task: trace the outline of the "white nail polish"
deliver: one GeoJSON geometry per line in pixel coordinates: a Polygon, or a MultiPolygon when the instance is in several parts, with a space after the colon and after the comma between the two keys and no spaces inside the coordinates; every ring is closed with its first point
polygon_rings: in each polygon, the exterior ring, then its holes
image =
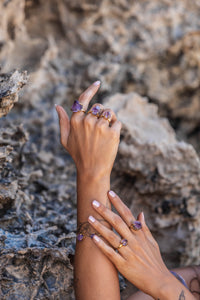
{"type": "Polygon", "coordinates": [[[98,86],[102,83],[99,81],[97,81],[93,83],[93,85],[98,86]]]}
{"type": "Polygon", "coordinates": [[[95,200],[92,202],[93,206],[98,207],[100,206],[100,203],[97,201],[95,200]]]}
{"type": "Polygon", "coordinates": [[[109,195],[112,197],[115,197],[116,195],[113,191],[109,191],[109,195]]]}
{"type": "Polygon", "coordinates": [[[96,235],[94,235],[93,238],[96,242],[100,242],[100,238],[96,235]]]}
{"type": "Polygon", "coordinates": [[[142,221],[145,222],[145,219],[144,214],[145,213],[141,212],[142,221]]]}
{"type": "Polygon", "coordinates": [[[93,224],[95,222],[95,218],[93,216],[89,216],[88,220],[89,219],[93,224]]]}

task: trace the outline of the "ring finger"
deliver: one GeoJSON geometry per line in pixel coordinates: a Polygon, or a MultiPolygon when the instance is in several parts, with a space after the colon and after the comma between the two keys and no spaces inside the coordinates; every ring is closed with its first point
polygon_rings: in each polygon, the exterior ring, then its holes
{"type": "Polygon", "coordinates": [[[94,125],[98,120],[98,118],[104,109],[104,106],[102,104],[96,103],[90,108],[90,109],[85,116],[85,122],[88,122],[93,124],[94,125]]]}
{"type": "Polygon", "coordinates": [[[108,123],[109,126],[112,126],[117,120],[117,118],[114,112],[115,111],[111,111],[113,110],[106,108],[108,109],[104,109],[99,118],[99,121],[98,122],[102,124],[102,125],[108,123]]]}

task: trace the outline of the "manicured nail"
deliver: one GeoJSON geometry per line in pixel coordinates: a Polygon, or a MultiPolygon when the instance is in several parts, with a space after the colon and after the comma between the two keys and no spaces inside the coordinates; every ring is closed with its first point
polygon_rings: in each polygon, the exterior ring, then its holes
{"type": "Polygon", "coordinates": [[[56,107],[59,105],[55,104],[54,103],[55,107],[56,107]]]}
{"type": "Polygon", "coordinates": [[[145,222],[144,214],[145,213],[141,212],[141,217],[143,222],[145,222]]]}
{"type": "Polygon", "coordinates": [[[112,197],[115,197],[116,195],[113,191],[109,191],[109,195],[112,197]]]}
{"type": "Polygon", "coordinates": [[[102,83],[99,81],[95,81],[93,84],[93,85],[98,86],[102,83]]]}
{"type": "Polygon", "coordinates": [[[98,207],[100,206],[100,203],[97,201],[95,200],[92,202],[93,206],[98,207]]]}
{"type": "Polygon", "coordinates": [[[95,218],[93,216],[89,216],[88,220],[89,219],[93,224],[95,222],[95,218]]]}
{"type": "Polygon", "coordinates": [[[100,242],[100,238],[96,235],[94,235],[93,238],[96,242],[100,242]]]}

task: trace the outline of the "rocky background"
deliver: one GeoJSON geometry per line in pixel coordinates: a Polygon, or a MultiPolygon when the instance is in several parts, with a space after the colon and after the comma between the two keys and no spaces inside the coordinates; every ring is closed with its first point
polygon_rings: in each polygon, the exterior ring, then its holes
{"type": "MultiPolygon", "coordinates": [[[[73,257],[75,245],[76,217],[76,196],[75,169],[73,163],[68,155],[59,144],[59,129],[54,104],[61,104],[67,109],[78,95],[95,80],[102,80],[101,88],[95,100],[113,108],[123,123],[119,152],[112,175],[112,188],[116,190],[131,208],[135,215],[142,209],[145,213],[147,222],[159,244],[165,261],[170,268],[182,265],[199,264],[200,252],[200,107],[200,2],[196,0],[133,0],[0,0],[0,7],[0,169],[0,299],[30,299],[34,300],[57,299],[74,299],[73,286],[73,257]],[[18,93],[23,86],[18,100],[18,93]]],[[[122,300],[130,290],[131,286],[122,292],[122,300]]],[[[122,280],[121,288],[125,287],[122,280]]]]}

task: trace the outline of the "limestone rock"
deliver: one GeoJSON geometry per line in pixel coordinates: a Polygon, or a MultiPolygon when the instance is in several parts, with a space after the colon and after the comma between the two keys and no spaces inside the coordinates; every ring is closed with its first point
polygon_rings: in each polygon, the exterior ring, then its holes
{"type": "Polygon", "coordinates": [[[109,98],[105,105],[112,108],[117,114],[123,125],[121,141],[119,148],[119,153],[115,167],[113,177],[113,185],[116,190],[119,191],[121,196],[131,208],[135,216],[143,209],[149,226],[160,245],[163,254],[168,265],[172,266],[178,263],[187,264],[194,264],[199,262],[199,249],[198,242],[200,238],[199,231],[200,207],[200,161],[193,147],[187,143],[177,141],[175,134],[168,121],[159,117],[157,111],[157,106],[149,103],[147,99],[141,97],[135,93],[128,94],[117,94],[109,98]]]}
{"type": "Polygon", "coordinates": [[[26,72],[22,73],[20,73],[16,71],[10,74],[0,74],[0,117],[7,115],[7,114],[11,109],[13,107],[14,103],[18,101],[18,93],[21,88],[26,84],[27,80],[27,76],[26,72]]]}
{"type": "Polygon", "coordinates": [[[0,296],[2,300],[13,299],[13,300],[24,299],[74,299],[72,284],[71,280],[72,276],[72,270],[66,249],[63,248],[59,250],[51,249],[29,248],[13,253],[1,253],[0,262],[4,266],[4,270],[1,276],[1,281],[0,296]],[[8,286],[8,281],[9,283],[9,289],[8,286]]]}

